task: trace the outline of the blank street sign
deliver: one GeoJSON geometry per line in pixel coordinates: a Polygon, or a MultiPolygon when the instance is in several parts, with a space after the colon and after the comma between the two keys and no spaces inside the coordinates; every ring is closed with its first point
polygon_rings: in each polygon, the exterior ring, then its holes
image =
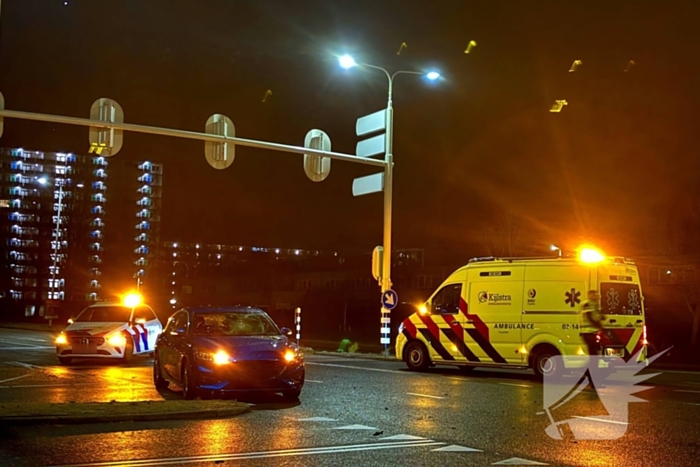
{"type": "Polygon", "coordinates": [[[360,136],[376,132],[385,129],[386,125],[386,109],[379,111],[357,119],[356,126],[356,132],[357,136],[360,136]]]}
{"type": "Polygon", "coordinates": [[[374,193],[383,191],[384,185],[384,172],[377,173],[367,176],[354,179],[352,188],[353,196],[357,197],[362,195],[374,193]]]}
{"type": "Polygon", "coordinates": [[[381,134],[374,137],[358,142],[356,148],[356,156],[365,158],[370,157],[375,155],[384,154],[385,149],[386,134],[381,134]]]}

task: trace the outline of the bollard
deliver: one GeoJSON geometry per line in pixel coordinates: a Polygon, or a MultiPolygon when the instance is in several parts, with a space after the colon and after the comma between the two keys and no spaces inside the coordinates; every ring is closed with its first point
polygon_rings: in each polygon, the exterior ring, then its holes
{"type": "Polygon", "coordinates": [[[300,341],[301,325],[301,309],[302,308],[298,307],[295,309],[295,313],[296,335],[296,340],[298,346],[300,341]]]}

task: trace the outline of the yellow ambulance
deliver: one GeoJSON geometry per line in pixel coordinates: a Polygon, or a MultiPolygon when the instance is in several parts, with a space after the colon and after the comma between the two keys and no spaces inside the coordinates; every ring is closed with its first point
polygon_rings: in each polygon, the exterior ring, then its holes
{"type": "MultiPolygon", "coordinates": [[[[401,323],[396,341],[396,357],[405,361],[409,369],[420,371],[437,364],[457,365],[467,370],[477,366],[521,369],[532,368],[538,376],[560,370],[552,356],[582,356],[587,354],[587,347],[580,334],[583,325],[581,309],[589,290],[597,290],[600,295],[600,305],[605,318],[603,332],[598,334],[603,355],[623,357],[626,361],[636,354],[640,360],[646,356],[646,332],[643,298],[638,270],[631,260],[623,257],[607,257],[593,249],[582,249],[577,257],[539,258],[475,258],[449,276],[419,310],[401,323]]],[[[577,365],[564,358],[567,367],[577,365]]]]}

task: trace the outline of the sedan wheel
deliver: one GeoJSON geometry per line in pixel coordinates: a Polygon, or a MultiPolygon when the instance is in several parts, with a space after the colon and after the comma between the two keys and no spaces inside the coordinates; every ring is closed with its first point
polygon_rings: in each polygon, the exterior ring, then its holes
{"type": "Polygon", "coordinates": [[[183,366],[182,380],[183,396],[184,399],[189,400],[196,398],[196,391],[195,386],[191,372],[190,367],[188,362],[185,362],[183,366]]]}
{"type": "Polygon", "coordinates": [[[154,360],[153,375],[154,384],[157,389],[164,389],[168,387],[168,381],[163,378],[159,355],[156,352],[154,360]]]}

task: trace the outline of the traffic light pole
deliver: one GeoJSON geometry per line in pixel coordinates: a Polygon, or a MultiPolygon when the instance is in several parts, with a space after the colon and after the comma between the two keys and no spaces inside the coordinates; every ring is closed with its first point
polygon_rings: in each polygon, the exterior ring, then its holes
{"type": "Polygon", "coordinates": [[[379,167],[385,167],[385,161],[357,157],[353,155],[319,150],[310,148],[252,140],[242,138],[190,131],[164,128],[124,123],[112,123],[104,121],[84,118],[61,116],[0,109],[0,118],[11,118],[83,126],[126,131],[197,140],[219,143],[231,143],[235,145],[298,154],[311,154],[343,161],[379,167]]]}

